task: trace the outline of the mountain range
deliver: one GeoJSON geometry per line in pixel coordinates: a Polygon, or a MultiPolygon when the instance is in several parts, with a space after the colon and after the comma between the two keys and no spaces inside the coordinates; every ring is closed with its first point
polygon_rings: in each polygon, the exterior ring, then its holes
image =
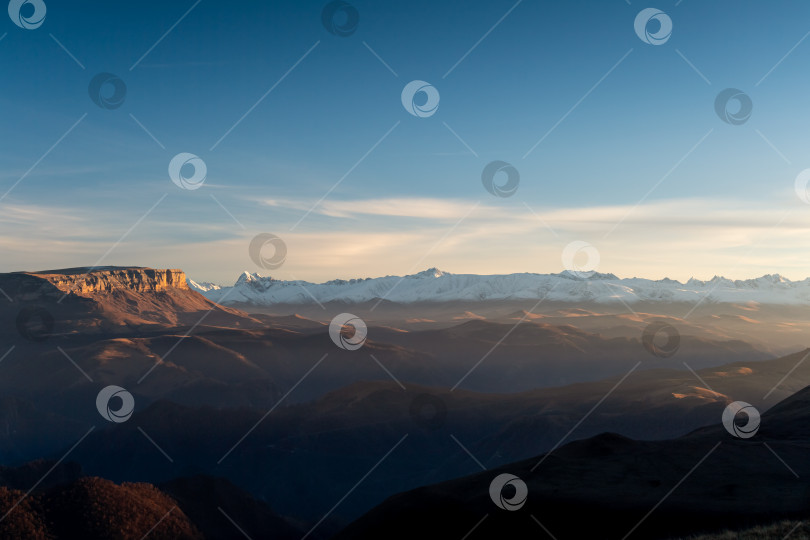
{"type": "Polygon", "coordinates": [[[635,304],[641,302],[682,303],[748,303],[787,305],[810,305],[810,278],[795,282],[776,274],[745,280],[732,280],[717,276],[707,281],[691,279],[684,283],[670,279],[654,280],[639,278],[619,278],[613,274],[597,273],[583,275],[566,271],[558,274],[540,274],[524,273],[497,275],[454,274],[432,268],[412,275],[330,281],[323,283],[312,283],[298,280],[286,281],[247,272],[242,273],[231,287],[190,280],[189,286],[213,301],[223,304],[247,303],[255,305],[328,303],[337,302],[356,304],[382,299],[397,303],[507,300],[512,299],[544,299],[551,302],[587,302],[635,304]]]}

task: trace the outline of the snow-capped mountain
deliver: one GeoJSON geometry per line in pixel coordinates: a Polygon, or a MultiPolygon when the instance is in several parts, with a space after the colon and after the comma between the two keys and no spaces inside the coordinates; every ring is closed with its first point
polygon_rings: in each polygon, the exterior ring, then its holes
{"type": "Polygon", "coordinates": [[[642,301],[669,302],[696,302],[702,300],[714,303],[810,304],[810,278],[800,281],[791,281],[777,274],[746,280],[731,280],[717,276],[708,281],[691,279],[685,283],[669,279],[653,280],[638,278],[619,279],[616,275],[596,273],[586,279],[566,272],[558,274],[537,274],[525,273],[500,275],[453,274],[432,268],[412,275],[330,281],[317,284],[304,281],[282,281],[245,271],[231,287],[188,281],[189,286],[209,299],[222,304],[247,303],[258,305],[327,303],[331,301],[357,303],[381,299],[398,303],[527,299],[572,302],[592,301],[605,303],[622,302],[630,304],[642,301]]]}

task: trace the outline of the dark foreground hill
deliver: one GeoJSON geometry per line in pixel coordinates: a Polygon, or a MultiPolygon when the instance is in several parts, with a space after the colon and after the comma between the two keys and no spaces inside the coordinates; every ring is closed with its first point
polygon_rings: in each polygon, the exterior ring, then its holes
{"type": "Polygon", "coordinates": [[[141,538],[148,533],[151,538],[162,539],[203,539],[202,535],[172,499],[150,484],[138,483],[126,483],[119,485],[100,478],[81,478],[69,484],[25,497],[24,491],[0,487],[0,508],[6,516],[0,524],[0,535],[4,538],[51,538],[136,539],[141,538]]]}
{"type": "Polygon", "coordinates": [[[272,511],[268,506],[240,490],[224,479],[202,476],[179,478],[160,486],[147,483],[116,483],[97,477],[84,477],[76,464],[58,465],[50,472],[53,462],[37,461],[21,468],[0,468],[0,538],[31,539],[141,539],[145,538],[190,540],[243,538],[247,535],[283,539],[301,538],[302,532],[272,511]]]}
{"type": "MultiPolygon", "coordinates": [[[[763,417],[760,430],[752,439],[736,439],[727,432],[717,417],[717,424],[669,441],[636,441],[610,433],[568,444],[555,452],[469,476],[395,495],[343,530],[338,539],[414,538],[428,533],[435,538],[499,539],[505,534],[517,538],[642,538],[665,538],[733,528],[737,529],[810,516],[810,387],[776,405],[763,417]],[[529,490],[524,507],[514,511],[500,509],[490,496],[491,481],[504,472],[524,480],[529,490]]],[[[515,496],[515,487],[501,491],[507,499],[515,496]]]]}

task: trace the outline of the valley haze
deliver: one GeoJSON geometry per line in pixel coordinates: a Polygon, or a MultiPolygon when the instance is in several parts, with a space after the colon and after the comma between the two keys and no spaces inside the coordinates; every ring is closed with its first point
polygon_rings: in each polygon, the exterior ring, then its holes
{"type": "MultiPolygon", "coordinates": [[[[314,530],[314,538],[378,538],[380,523],[399,523],[402,506],[417,488],[454,518],[447,534],[489,503],[473,493],[490,474],[477,469],[515,471],[532,479],[531,464],[549,459],[559,474],[531,480],[533,505],[542,500],[562,516],[600,503],[608,488],[595,492],[563,488],[564,497],[547,495],[550,486],[566,486],[576,474],[567,468],[593,471],[595,483],[623,473],[631,484],[640,482],[621,460],[606,465],[604,455],[648,455],[654,469],[687,467],[723,430],[716,427],[722,411],[737,399],[764,412],[766,423],[772,407],[781,423],[799,421],[790,403],[807,400],[810,349],[800,344],[808,316],[784,326],[784,310],[806,311],[805,303],[761,303],[751,298],[786,298],[786,291],[808,287],[773,276],[732,283],[721,279],[681,284],[596,274],[586,278],[568,275],[454,276],[434,269],[399,277],[321,283],[308,303],[267,301],[278,290],[300,294],[313,284],[279,281],[244,273],[231,291],[239,301],[222,306],[205,295],[223,294],[223,289],[193,283],[182,270],[111,266],[0,274],[0,287],[9,301],[0,304],[0,337],[12,346],[0,365],[0,413],[10,430],[0,435],[0,503],[22,499],[25,490],[36,488],[30,504],[0,523],[0,531],[24,530],[26,522],[49,522],[50,532],[89,526],[57,511],[74,498],[78,507],[97,507],[102,522],[117,504],[136,505],[120,520],[142,531],[175,504],[180,510],[164,529],[180,537],[230,538],[225,524],[206,515],[227,506],[256,535],[272,530],[281,538],[299,538],[314,530]],[[127,421],[102,425],[94,404],[100,388],[111,384],[132,393],[135,409],[127,421]],[[346,350],[329,333],[330,320],[348,310],[367,319],[368,336],[359,350],[346,350]],[[387,452],[391,461],[375,472],[375,479],[337,508],[333,506],[387,452]],[[645,342],[648,328],[672,327],[678,344],[645,342]],[[637,294],[632,310],[619,301],[599,301],[599,295],[611,293],[610,283],[626,294],[637,294]],[[692,313],[683,314],[713,287],[735,302],[702,302],[692,313]],[[538,302],[543,288],[562,288],[565,295],[538,302]],[[362,301],[348,302],[352,288],[366,287],[362,301]],[[378,300],[391,290],[410,301],[378,300]],[[460,512],[457,497],[474,497],[460,512]],[[40,487],[32,484],[41,475],[51,479],[40,487]],[[69,448],[68,464],[57,460],[69,448]],[[785,344],[799,329],[795,345],[785,344]]],[[[692,491],[698,503],[684,508],[690,517],[679,531],[721,527],[734,512],[748,509],[734,500],[706,515],[704,501],[712,491],[692,491]]],[[[620,503],[610,529],[617,531],[658,496],[663,484],[651,481],[620,503]]],[[[786,441],[775,420],[767,427],[768,441],[795,462],[802,449],[786,441]]],[[[772,506],[756,519],[794,516],[794,505],[781,512],[772,506]]],[[[668,527],[669,509],[658,513],[645,530],[668,527]]],[[[779,475],[783,464],[767,462],[763,473],[779,475]]],[[[729,468],[706,482],[729,482],[729,468]]],[[[426,515],[420,504],[406,502],[416,515],[426,515]]],[[[732,460],[745,460],[745,449],[733,450],[732,460]]]]}

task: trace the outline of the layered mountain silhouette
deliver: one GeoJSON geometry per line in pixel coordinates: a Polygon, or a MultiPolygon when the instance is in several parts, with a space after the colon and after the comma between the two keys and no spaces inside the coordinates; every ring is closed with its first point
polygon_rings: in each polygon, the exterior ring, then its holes
{"type": "Polygon", "coordinates": [[[222,475],[272,503],[279,511],[312,520],[327,512],[337,499],[404,435],[409,436],[389,459],[394,466],[376,471],[375,478],[336,512],[337,517],[352,518],[383,498],[412,487],[468,474],[480,467],[456,441],[460,441],[486,468],[496,467],[545,452],[559,444],[609,431],[637,439],[660,440],[685,434],[702,426],[716,424],[728,402],[744,399],[765,411],[799,384],[810,384],[810,371],[800,361],[810,350],[770,361],[732,364],[691,373],[671,370],[635,371],[620,383],[621,378],[513,394],[489,394],[405,384],[405,391],[394,382],[359,382],[333,392],[314,402],[276,409],[267,417],[264,410],[185,407],[158,401],[123,425],[93,434],[73,455],[93,474],[119,480],[133,477],[158,483],[174,476],[201,472],[222,475]],[[170,463],[137,431],[143,428],[175,461],[170,463]],[[219,461],[248,430],[259,424],[223,461],[219,461]],[[771,391],[791,369],[791,377],[775,390],[771,391]],[[279,481],[267,484],[268,476],[279,481]]]}
{"type": "MultiPolygon", "coordinates": [[[[754,439],[734,439],[719,422],[676,439],[664,441],[636,441],[610,432],[566,445],[553,452],[472,475],[393,496],[338,534],[338,538],[413,538],[429,524],[431,536],[442,537],[495,538],[505,533],[519,537],[592,538],[671,538],[703,530],[744,529],[756,524],[807,516],[810,466],[807,459],[810,436],[810,387],[772,407],[763,417],[761,427],[754,439]],[[529,486],[525,504],[515,512],[498,508],[490,494],[491,480],[504,473],[516,476],[529,486]]],[[[514,497],[514,490],[504,497],[514,497]]]]}
{"type": "MultiPolygon", "coordinates": [[[[441,486],[486,468],[477,481],[487,481],[489,471],[505,470],[552,452],[538,472],[580,447],[582,460],[560,470],[554,489],[581,484],[577,475],[588,471],[594,454],[628,454],[646,465],[660,459],[676,471],[705,441],[698,428],[716,425],[725,406],[742,399],[764,411],[810,384],[809,349],[778,357],[724,329],[751,322],[722,318],[709,330],[675,317],[648,312],[611,316],[570,304],[542,314],[506,305],[459,310],[448,305],[442,320],[397,321],[395,308],[382,302],[385,320],[368,319],[368,340],[356,351],[341,350],[328,336],[329,321],[348,306],[326,305],[315,315],[251,313],[215,304],[188,286],[181,270],[106,267],[0,274],[0,329],[0,462],[10,467],[1,472],[8,505],[21,501],[8,517],[24,512],[20,527],[31,525],[45,537],[63,537],[73,514],[88,522],[85,538],[104,537],[129,522],[133,536],[160,509],[163,515],[174,505],[166,534],[213,538],[241,536],[228,516],[254,538],[271,534],[328,538],[361,517],[345,534],[381,535],[370,523],[401,519],[413,503],[404,492],[423,486],[441,486]],[[125,423],[110,423],[96,409],[96,395],[107,385],[121,386],[134,396],[135,412],[125,423]],[[653,320],[682,328],[677,355],[655,356],[640,333],[653,320]],[[62,466],[49,473],[29,497],[21,498],[40,477],[13,478],[37,469],[30,460],[66,457],[86,471],[63,477],[62,466]],[[135,514],[122,513],[122,523],[107,514],[132,496],[135,514]]],[[[634,515],[650,498],[604,491],[630,505],[618,507],[619,516],[634,515]]],[[[578,490],[557,498],[553,489],[544,502],[566,514],[565,500],[585,500],[578,490]]],[[[695,518],[698,528],[723,524],[695,518]]],[[[601,505],[596,488],[588,505],[601,505]]],[[[764,523],[765,515],[756,514],[749,523],[764,523]]],[[[656,479],[666,487],[674,473],[656,479]]],[[[589,482],[615,481],[595,475],[589,482]]],[[[776,512],[773,519],[792,516],[776,512]]]]}

